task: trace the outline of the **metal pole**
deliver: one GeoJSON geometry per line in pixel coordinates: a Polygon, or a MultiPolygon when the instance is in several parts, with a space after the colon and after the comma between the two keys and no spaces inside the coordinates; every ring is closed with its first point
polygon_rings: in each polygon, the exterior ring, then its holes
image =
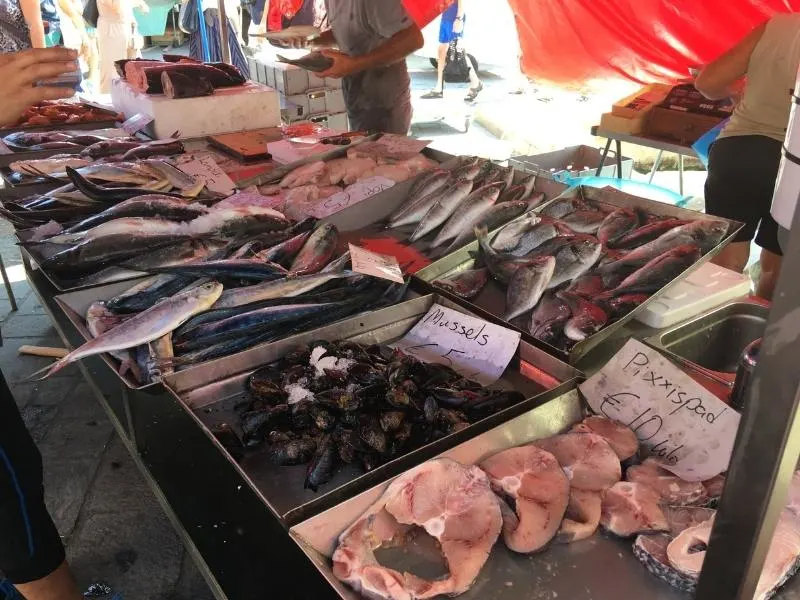
{"type": "Polygon", "coordinates": [[[197,7],[199,23],[200,40],[203,59],[204,62],[210,62],[209,44],[202,0],[197,0],[197,7]]]}
{"type": "Polygon", "coordinates": [[[223,62],[231,64],[231,54],[229,42],[230,32],[228,26],[229,22],[226,11],[225,0],[219,0],[219,16],[220,38],[222,58],[223,62]]]}
{"type": "Polygon", "coordinates": [[[747,395],[721,503],[716,517],[698,587],[696,600],[752,600],[775,529],[778,518],[786,503],[788,488],[800,454],[800,420],[797,409],[800,402],[800,371],[797,367],[797,358],[800,354],[800,281],[796,275],[800,266],[800,210],[796,210],[788,250],[785,254],[783,264],[752,384],[747,395]]]}

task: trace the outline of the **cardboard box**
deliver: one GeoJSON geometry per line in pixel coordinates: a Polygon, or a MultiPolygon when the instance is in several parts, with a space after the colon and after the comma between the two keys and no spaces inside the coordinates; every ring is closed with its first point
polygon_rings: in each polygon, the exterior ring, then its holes
{"type": "Polygon", "coordinates": [[[303,112],[303,116],[314,114],[329,113],[340,113],[345,111],[345,105],[343,93],[342,89],[319,89],[315,90],[310,90],[305,93],[287,96],[287,100],[293,104],[302,107],[303,112]]]}
{"type": "Polygon", "coordinates": [[[647,118],[647,113],[634,118],[619,117],[611,113],[604,113],[601,117],[599,128],[601,130],[619,134],[634,135],[640,134],[645,131],[647,118]]]}
{"type": "Polygon", "coordinates": [[[650,84],[637,91],[637,92],[615,103],[612,107],[612,114],[615,116],[631,119],[639,117],[646,114],[665,100],[671,89],[671,85],[661,84],[650,84]]]}
{"type": "Polygon", "coordinates": [[[716,117],[673,110],[662,107],[656,107],[650,112],[646,128],[646,133],[652,136],[669,139],[684,145],[691,145],[702,135],[720,123],[723,119],[716,117]]]}

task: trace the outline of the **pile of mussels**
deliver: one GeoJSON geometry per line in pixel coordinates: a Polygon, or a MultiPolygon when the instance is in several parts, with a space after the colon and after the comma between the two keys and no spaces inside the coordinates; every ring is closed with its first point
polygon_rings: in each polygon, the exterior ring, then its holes
{"type": "Polygon", "coordinates": [[[314,490],[328,482],[343,464],[357,464],[366,472],[390,460],[461,429],[524,399],[520,392],[489,389],[464,378],[447,366],[426,363],[386,346],[364,346],[346,341],[333,343],[320,341],[256,371],[247,381],[248,401],[238,407],[242,438],[246,447],[252,448],[267,443],[270,460],[279,465],[308,465],[305,487],[314,490]]]}

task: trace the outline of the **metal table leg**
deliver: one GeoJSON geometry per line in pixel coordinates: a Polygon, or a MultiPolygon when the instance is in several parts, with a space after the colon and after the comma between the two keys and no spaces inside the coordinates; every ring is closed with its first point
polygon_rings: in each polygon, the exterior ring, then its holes
{"type": "Polygon", "coordinates": [[[12,311],[17,311],[18,307],[5,267],[4,263],[0,255],[0,274],[2,277],[10,303],[12,311]]]}
{"type": "Polygon", "coordinates": [[[652,168],[649,175],[648,184],[652,183],[653,178],[659,167],[663,156],[663,150],[659,150],[652,168]]]}
{"type": "Polygon", "coordinates": [[[684,155],[680,154],[678,155],[679,161],[679,192],[682,197],[684,194],[684,155]]]}
{"type": "Polygon", "coordinates": [[[612,139],[608,138],[603,152],[601,158],[600,164],[597,169],[595,175],[597,177],[599,177],[604,166],[605,165],[605,161],[608,155],[612,141],[612,139]]]}
{"type": "Polygon", "coordinates": [[[622,179],[622,173],[621,150],[621,140],[615,140],[616,144],[616,175],[618,179],[622,179]]]}

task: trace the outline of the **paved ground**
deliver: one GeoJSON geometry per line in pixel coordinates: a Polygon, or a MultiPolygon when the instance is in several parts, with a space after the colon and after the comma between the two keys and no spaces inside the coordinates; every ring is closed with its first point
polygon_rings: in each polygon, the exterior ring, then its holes
{"type": "Polygon", "coordinates": [[[0,252],[9,269],[20,311],[11,314],[9,301],[0,286],[0,311],[3,345],[0,349],[0,367],[9,383],[25,420],[44,457],[46,501],[67,547],[68,557],[83,589],[93,582],[107,582],[125,600],[212,600],[211,594],[114,431],[104,412],[75,368],[68,368],[50,379],[35,383],[27,382],[28,375],[47,364],[48,360],[18,355],[18,348],[25,344],[61,347],[61,342],[23,276],[18,252],[10,240],[10,228],[4,222],[0,228],[0,252]]]}

